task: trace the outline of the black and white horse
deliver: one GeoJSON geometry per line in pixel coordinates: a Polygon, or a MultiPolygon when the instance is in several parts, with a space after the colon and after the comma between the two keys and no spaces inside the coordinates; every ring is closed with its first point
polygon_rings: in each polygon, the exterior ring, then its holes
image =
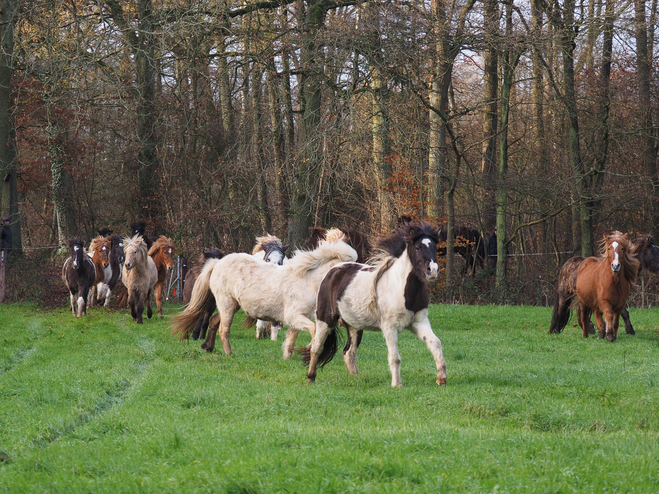
{"type": "Polygon", "coordinates": [[[62,270],[62,278],[70,293],[70,306],[73,314],[79,317],[86,314],[87,301],[90,290],[94,283],[96,278],[96,269],[93,260],[86,254],[82,240],[80,238],[70,239],[69,244],[71,255],[65,260],[62,270]]]}
{"type": "Polygon", "coordinates": [[[348,340],[344,353],[344,361],[350,372],[357,374],[356,358],[362,330],[380,330],[387,343],[389,365],[392,377],[391,386],[401,386],[400,369],[401,358],[398,349],[398,336],[404,329],[408,329],[427,345],[435,360],[437,371],[436,383],[442,385],[446,383],[446,366],[440,340],[433,332],[428,317],[429,294],[426,281],[439,275],[436,254],[439,239],[438,232],[426,223],[409,223],[398,227],[394,233],[379,240],[375,248],[381,252],[371,265],[356,263],[343,263],[331,269],[320,284],[317,298],[316,327],[309,353],[305,357],[309,359],[308,382],[315,381],[317,364],[325,365],[332,359],[337,350],[337,333],[339,322],[348,329],[348,340]]]}
{"type": "Polygon", "coordinates": [[[123,238],[119,235],[109,235],[111,244],[109,257],[109,264],[105,271],[105,278],[104,282],[100,283],[97,288],[98,292],[98,300],[103,301],[105,307],[109,307],[112,290],[121,279],[121,273],[125,255],[123,245],[123,238]]]}

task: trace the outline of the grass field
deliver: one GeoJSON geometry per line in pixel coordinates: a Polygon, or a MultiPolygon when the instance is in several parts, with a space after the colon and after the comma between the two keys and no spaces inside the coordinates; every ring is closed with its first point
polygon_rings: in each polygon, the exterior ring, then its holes
{"type": "MultiPolygon", "coordinates": [[[[448,376],[447,387],[436,386],[434,361],[424,345],[407,332],[400,337],[403,389],[391,389],[384,341],[379,333],[367,333],[359,350],[360,375],[349,376],[339,356],[318,373],[317,383],[308,386],[299,358],[281,359],[281,341],[255,340],[253,330],[240,329],[240,317],[232,328],[233,357],[201,351],[198,342],[181,342],[169,335],[168,320],[181,306],[169,305],[164,320],[150,319],[138,327],[126,313],[91,308],[89,317],[76,320],[68,310],[42,311],[31,305],[0,305],[0,492],[118,493],[217,492],[237,493],[420,492],[659,492],[659,309],[629,310],[638,335],[620,334],[617,343],[581,338],[581,332],[570,324],[561,335],[547,335],[551,312],[548,308],[497,306],[431,306],[431,322],[443,344],[448,376]]],[[[302,335],[297,346],[308,343],[308,335],[302,335]]]]}

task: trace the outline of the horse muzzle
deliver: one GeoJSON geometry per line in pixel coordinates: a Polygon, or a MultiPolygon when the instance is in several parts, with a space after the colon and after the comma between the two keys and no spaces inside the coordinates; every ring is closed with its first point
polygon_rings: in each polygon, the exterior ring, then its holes
{"type": "Polygon", "coordinates": [[[437,263],[433,261],[428,264],[426,273],[428,281],[434,279],[438,276],[439,272],[439,267],[437,263]]]}
{"type": "Polygon", "coordinates": [[[133,266],[132,265],[131,263],[127,263],[123,266],[128,270],[131,270],[133,266]]]}
{"type": "Polygon", "coordinates": [[[621,267],[621,263],[613,263],[612,262],[611,267],[613,273],[617,273],[620,271],[621,267]]]}

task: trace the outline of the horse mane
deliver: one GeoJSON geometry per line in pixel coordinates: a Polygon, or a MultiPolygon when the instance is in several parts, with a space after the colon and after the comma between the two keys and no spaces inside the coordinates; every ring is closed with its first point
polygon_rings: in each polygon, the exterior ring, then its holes
{"type": "Polygon", "coordinates": [[[599,244],[600,248],[600,258],[607,259],[607,245],[615,241],[619,243],[624,248],[624,252],[620,259],[620,262],[625,269],[626,277],[630,283],[635,284],[638,278],[641,264],[640,260],[634,255],[635,251],[633,244],[629,240],[626,235],[619,231],[614,231],[608,235],[604,235],[599,244]]]}
{"type": "Polygon", "coordinates": [[[321,245],[324,243],[342,242],[346,243],[346,235],[341,229],[335,228],[327,230],[324,240],[321,240],[319,244],[321,245]]]}
{"type": "Polygon", "coordinates": [[[82,248],[84,248],[84,244],[83,240],[79,237],[76,237],[69,240],[69,248],[72,250],[75,245],[76,247],[76,245],[82,248]]]}
{"type": "Polygon", "coordinates": [[[404,223],[399,226],[390,234],[376,240],[374,249],[375,253],[369,262],[373,264],[378,264],[384,262],[388,257],[398,258],[402,255],[410,241],[414,242],[420,238],[425,237],[431,238],[435,243],[439,243],[439,235],[436,229],[426,222],[412,222],[408,223],[404,223]]]}
{"type": "Polygon", "coordinates": [[[111,247],[111,243],[110,238],[99,235],[93,239],[90,243],[89,248],[90,251],[94,251],[101,248],[105,246],[109,251],[111,247]]]}
{"type": "Polygon", "coordinates": [[[311,251],[297,250],[286,265],[296,276],[303,276],[309,271],[316,269],[322,265],[332,260],[338,259],[342,262],[354,262],[357,258],[357,254],[355,250],[344,241],[331,241],[333,242],[323,241],[319,247],[311,251]]]}
{"type": "Polygon", "coordinates": [[[134,246],[139,249],[144,249],[147,254],[146,249],[146,243],[144,239],[141,235],[137,234],[132,237],[125,237],[124,240],[126,250],[129,248],[134,246]]]}
{"type": "Polygon", "coordinates": [[[283,249],[283,244],[281,240],[277,237],[272,235],[267,234],[267,235],[256,238],[256,244],[253,249],[252,254],[255,254],[260,251],[265,250],[265,246],[272,244],[276,244],[279,248],[283,249]]]}
{"type": "Polygon", "coordinates": [[[148,255],[152,256],[156,253],[162,249],[168,249],[166,248],[174,249],[175,247],[172,239],[165,236],[161,235],[154,241],[151,246],[148,250],[148,255]]]}

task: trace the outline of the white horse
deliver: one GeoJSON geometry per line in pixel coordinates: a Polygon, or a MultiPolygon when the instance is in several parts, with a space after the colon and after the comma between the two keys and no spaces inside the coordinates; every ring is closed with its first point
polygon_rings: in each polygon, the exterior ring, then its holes
{"type": "MultiPolygon", "coordinates": [[[[282,244],[281,240],[275,236],[269,235],[255,238],[257,242],[251,254],[255,257],[269,263],[281,266],[287,261],[285,253],[290,246],[282,244]]],[[[271,322],[258,319],[256,322],[256,339],[264,339],[269,332],[271,341],[277,341],[278,333],[282,326],[281,322],[271,322]]]]}
{"type": "Polygon", "coordinates": [[[357,351],[363,330],[381,330],[387,344],[389,365],[392,377],[391,386],[401,386],[400,369],[401,359],[398,350],[398,334],[407,328],[427,345],[435,360],[437,371],[436,384],[441,385],[446,384],[446,367],[440,340],[433,332],[428,317],[429,295],[426,284],[427,280],[438,275],[436,252],[439,234],[426,223],[410,223],[399,227],[393,234],[379,240],[377,247],[381,253],[372,266],[358,263],[346,263],[335,266],[327,274],[319,287],[316,314],[316,330],[305,359],[309,361],[308,382],[315,382],[317,365],[323,366],[332,359],[337,350],[337,328],[340,319],[348,331],[348,340],[344,353],[344,361],[349,371],[354,374],[358,372],[356,363],[357,351]]]}
{"type": "Polygon", "coordinates": [[[258,259],[251,255],[240,253],[229,254],[221,259],[212,259],[207,261],[194,286],[190,302],[183,311],[174,317],[172,332],[184,340],[193,331],[198,321],[209,310],[216,306],[219,312],[211,318],[207,337],[202,348],[208,351],[213,351],[218,330],[226,355],[232,354],[229,338],[231,324],[236,311],[241,307],[249,317],[287,324],[289,328],[284,345],[284,359],[292,355],[295,338],[301,329],[313,335],[315,328],[312,319],[316,304],[316,293],[322,279],[329,269],[340,262],[356,261],[357,252],[344,241],[344,235],[340,232],[328,236],[327,240],[313,251],[298,251],[285,265],[277,266],[258,259]]]}

